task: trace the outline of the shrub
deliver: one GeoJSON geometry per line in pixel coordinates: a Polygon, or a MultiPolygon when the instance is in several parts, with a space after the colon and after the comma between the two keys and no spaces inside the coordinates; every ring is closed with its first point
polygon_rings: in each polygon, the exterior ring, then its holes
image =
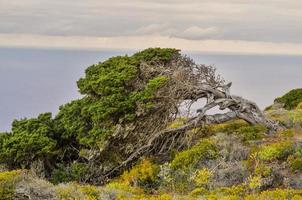
{"type": "Polygon", "coordinates": [[[73,181],[81,182],[85,182],[85,176],[88,172],[88,167],[86,164],[82,163],[72,163],[72,164],[65,166],[67,165],[60,165],[58,169],[53,170],[50,181],[55,184],[61,183],[65,183],[73,181]]]}
{"type": "Polygon", "coordinates": [[[267,177],[272,173],[272,169],[268,166],[263,163],[258,163],[258,164],[255,169],[255,174],[262,177],[267,177]]]}
{"type": "Polygon", "coordinates": [[[302,145],[300,145],[296,147],[294,154],[288,157],[288,161],[292,169],[293,170],[298,172],[302,172],[302,145]]]}
{"type": "Polygon", "coordinates": [[[101,200],[100,197],[100,192],[101,192],[97,187],[89,185],[79,185],[75,183],[70,183],[66,185],[65,184],[61,184],[56,187],[56,193],[59,198],[59,199],[64,200],[74,199],[95,200],[101,200]]]}
{"type": "Polygon", "coordinates": [[[249,176],[247,181],[248,187],[254,191],[255,190],[260,188],[262,184],[261,181],[262,181],[260,176],[249,176]]]}
{"type": "Polygon", "coordinates": [[[236,130],[237,133],[242,136],[244,142],[245,141],[256,140],[261,139],[266,131],[267,131],[265,127],[260,125],[256,125],[252,126],[245,126],[241,127],[236,130]]]}
{"type": "Polygon", "coordinates": [[[12,133],[1,135],[0,154],[0,162],[7,164],[10,168],[19,168],[23,167],[28,168],[33,161],[38,159],[43,160],[49,160],[51,163],[51,159],[56,146],[56,142],[54,139],[53,123],[50,112],[49,113],[41,114],[36,118],[17,120],[14,121],[12,127],[12,133]]]}
{"type": "Polygon", "coordinates": [[[227,200],[238,200],[242,199],[242,197],[246,194],[245,187],[242,185],[235,185],[231,187],[226,187],[215,189],[210,191],[210,194],[204,195],[207,197],[204,199],[215,200],[222,200],[220,199],[227,200]]]}
{"type": "Polygon", "coordinates": [[[186,170],[197,165],[200,162],[207,160],[216,159],[218,156],[218,149],[214,143],[214,142],[207,139],[206,139],[200,142],[196,145],[189,149],[178,153],[175,157],[171,163],[171,168],[175,170],[177,169],[181,169],[186,170]]]}
{"type": "Polygon", "coordinates": [[[246,200],[256,200],[254,199],[261,200],[280,200],[295,199],[299,199],[298,196],[302,197],[301,196],[301,191],[297,190],[283,189],[274,189],[276,190],[272,190],[264,191],[259,194],[248,195],[243,199],[246,200]]]}
{"type": "Polygon", "coordinates": [[[290,91],[281,97],[280,97],[276,99],[275,98],[275,102],[282,103],[284,104],[284,108],[289,109],[287,110],[295,109],[300,102],[302,102],[302,88],[299,89],[295,89],[290,91]]]}
{"type": "Polygon", "coordinates": [[[12,200],[14,195],[15,185],[18,179],[19,179],[22,172],[23,171],[17,170],[16,171],[2,172],[0,174],[0,199],[3,200],[12,200]]]}
{"type": "Polygon", "coordinates": [[[196,171],[196,175],[194,177],[194,181],[197,186],[202,186],[207,185],[210,180],[210,179],[213,175],[213,172],[206,168],[201,168],[203,169],[200,169],[196,171]]]}
{"type": "Polygon", "coordinates": [[[290,156],[288,159],[288,161],[292,169],[292,170],[300,172],[302,172],[302,157],[300,157],[290,156]]]}
{"type": "Polygon", "coordinates": [[[222,124],[214,125],[210,126],[210,131],[214,132],[215,133],[222,132],[220,133],[235,134],[233,133],[240,135],[245,142],[247,141],[261,139],[266,131],[267,131],[265,127],[260,125],[250,125],[245,122],[246,121],[240,120],[233,120],[235,121],[227,122],[222,124]]]}
{"type": "Polygon", "coordinates": [[[244,127],[248,126],[248,125],[245,121],[241,120],[234,120],[232,121],[220,124],[210,126],[210,130],[214,132],[214,133],[218,133],[219,132],[231,134],[237,132],[238,129],[244,127]]]}
{"type": "Polygon", "coordinates": [[[193,191],[191,191],[189,195],[195,197],[196,197],[206,194],[208,191],[204,188],[198,188],[194,189],[193,191]]]}
{"type": "Polygon", "coordinates": [[[301,111],[302,109],[302,102],[301,102],[297,105],[296,110],[301,111]]]}
{"type": "Polygon", "coordinates": [[[144,188],[145,189],[155,188],[158,183],[158,175],[160,170],[159,166],[153,163],[152,163],[150,159],[145,159],[141,161],[135,166],[130,170],[123,173],[119,179],[119,182],[132,186],[139,186],[144,188]]]}
{"type": "Polygon", "coordinates": [[[283,160],[287,158],[291,153],[293,153],[294,148],[293,147],[293,143],[288,141],[281,141],[281,142],[270,144],[263,146],[262,146],[258,152],[258,156],[260,160],[267,161],[279,160],[283,160]]]}
{"type": "Polygon", "coordinates": [[[287,137],[291,137],[295,134],[294,133],[293,129],[287,129],[283,131],[282,130],[279,134],[282,136],[287,137]]]}

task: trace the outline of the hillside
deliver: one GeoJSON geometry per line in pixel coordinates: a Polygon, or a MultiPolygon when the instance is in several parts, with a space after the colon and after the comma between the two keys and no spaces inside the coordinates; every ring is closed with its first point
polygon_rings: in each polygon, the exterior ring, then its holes
{"type": "Polygon", "coordinates": [[[118,56],[88,67],[83,78],[78,81],[78,87],[84,97],[60,107],[60,112],[54,117],[49,113],[40,114],[37,118],[16,120],[12,123],[12,132],[0,134],[0,161],[1,165],[0,182],[0,199],[6,200],[13,199],[66,199],[90,200],[141,199],[159,200],[182,199],[247,199],[302,199],[302,127],[301,90],[294,90],[275,100],[274,104],[262,112],[255,103],[230,93],[231,83],[226,84],[212,66],[198,65],[175,49],[156,49],[143,50],[131,56],[118,56]],[[204,97],[208,102],[191,116],[191,104],[204,97]],[[223,113],[207,114],[207,111],[217,106],[230,112],[223,113]]]}

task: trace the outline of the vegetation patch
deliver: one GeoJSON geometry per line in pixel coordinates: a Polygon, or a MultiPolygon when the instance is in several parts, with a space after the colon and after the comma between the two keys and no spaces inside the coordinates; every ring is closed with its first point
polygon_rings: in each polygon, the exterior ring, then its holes
{"type": "Polygon", "coordinates": [[[300,89],[295,89],[290,91],[281,97],[275,99],[275,102],[279,103],[283,103],[284,104],[284,108],[288,110],[291,110],[296,108],[301,101],[302,103],[302,88],[298,88],[300,89]]]}

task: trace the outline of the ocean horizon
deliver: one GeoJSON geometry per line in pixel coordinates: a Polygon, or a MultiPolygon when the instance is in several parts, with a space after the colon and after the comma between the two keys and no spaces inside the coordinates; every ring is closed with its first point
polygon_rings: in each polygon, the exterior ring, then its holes
{"type": "MultiPolygon", "coordinates": [[[[135,51],[129,50],[96,50],[92,51],[84,50],[71,50],[12,48],[0,48],[0,90],[1,94],[0,103],[0,131],[9,131],[13,120],[16,119],[36,117],[39,113],[52,112],[54,116],[58,111],[60,105],[64,104],[74,99],[81,98],[76,85],[76,81],[83,76],[86,68],[95,63],[100,62],[112,56],[128,54],[130,55],[135,51]]],[[[217,72],[228,82],[233,82],[231,90],[232,94],[242,96],[255,102],[263,109],[272,103],[275,98],[292,89],[302,87],[302,56],[280,55],[250,55],[218,54],[187,52],[182,52],[193,58],[196,63],[209,65],[213,65],[217,68],[217,72]]]]}

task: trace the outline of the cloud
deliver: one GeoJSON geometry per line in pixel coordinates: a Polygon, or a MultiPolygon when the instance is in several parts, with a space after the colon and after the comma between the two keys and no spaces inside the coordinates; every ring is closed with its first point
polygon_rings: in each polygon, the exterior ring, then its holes
{"type": "Polygon", "coordinates": [[[273,55],[302,55],[302,43],[283,43],[261,42],[237,40],[192,40],[168,37],[166,36],[132,36],[110,37],[94,37],[72,36],[50,36],[38,35],[0,34],[0,43],[2,46],[23,48],[23,47],[38,48],[48,48],[71,49],[86,49],[90,50],[101,49],[129,49],[136,50],[151,47],[168,47],[181,49],[185,51],[195,51],[211,53],[249,54],[258,54],[262,55],[266,54],[273,55]]]}
{"type": "MultiPolygon", "coordinates": [[[[191,40],[244,41],[248,41],[270,43],[302,43],[302,1],[298,0],[266,0],[258,1],[236,0],[218,0],[214,1],[208,0],[189,0],[185,1],[177,0],[133,0],[129,1],[123,0],[87,0],[83,1],[77,0],[62,0],[58,1],[40,0],[0,0],[0,16],[1,20],[0,29],[0,34],[19,35],[37,35],[45,38],[53,36],[71,38],[75,37],[88,38],[93,41],[96,38],[112,38],[112,40],[117,37],[160,37],[191,40]]],[[[21,41],[17,39],[11,42],[11,46],[21,41]]],[[[0,46],[9,45],[4,41],[0,46]]]]}
{"type": "Polygon", "coordinates": [[[176,33],[172,36],[177,37],[187,39],[195,40],[204,39],[212,38],[219,33],[220,33],[219,29],[217,27],[201,28],[197,26],[194,26],[190,27],[181,32],[176,33]]]}

